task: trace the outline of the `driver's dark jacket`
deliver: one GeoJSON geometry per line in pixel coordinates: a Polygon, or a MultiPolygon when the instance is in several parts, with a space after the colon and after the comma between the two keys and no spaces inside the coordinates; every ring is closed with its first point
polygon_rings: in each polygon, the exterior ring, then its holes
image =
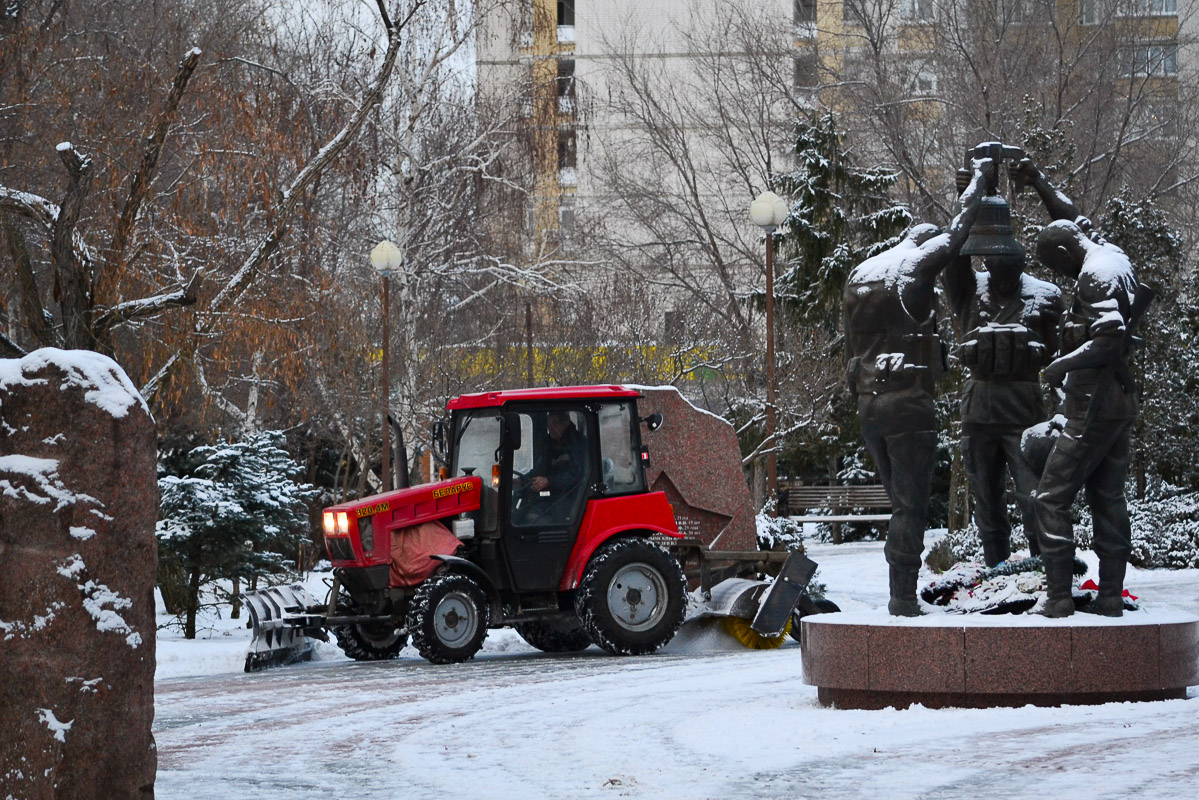
{"type": "Polygon", "coordinates": [[[564,432],[560,439],[548,438],[546,447],[535,463],[532,471],[532,475],[547,477],[550,491],[556,493],[574,488],[584,479],[586,471],[586,443],[572,423],[564,432]]]}

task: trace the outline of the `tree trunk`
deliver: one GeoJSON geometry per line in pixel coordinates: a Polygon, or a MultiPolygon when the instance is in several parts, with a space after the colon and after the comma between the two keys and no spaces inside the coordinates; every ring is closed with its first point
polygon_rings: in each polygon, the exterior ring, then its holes
{"type": "Polygon", "coordinates": [[[760,511],[763,507],[766,500],[766,472],[764,459],[758,458],[752,462],[751,475],[751,496],[755,511],[760,511]]]}
{"type": "Polygon", "coordinates": [[[240,597],[240,579],[236,576],[232,579],[231,596],[231,606],[230,619],[240,619],[240,613],[242,605],[240,597]]]}
{"type": "Polygon", "coordinates": [[[191,571],[188,586],[185,625],[185,639],[194,640],[196,635],[196,620],[199,603],[200,573],[198,567],[191,571]]]}
{"type": "Polygon", "coordinates": [[[955,532],[963,529],[969,524],[971,516],[971,489],[960,448],[954,448],[951,461],[950,490],[947,525],[950,532],[955,532]]]}

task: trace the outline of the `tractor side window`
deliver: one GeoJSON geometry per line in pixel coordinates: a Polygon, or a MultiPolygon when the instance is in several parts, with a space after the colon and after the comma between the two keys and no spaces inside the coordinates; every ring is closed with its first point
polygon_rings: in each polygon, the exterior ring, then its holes
{"type": "Polygon", "coordinates": [[[603,405],[598,414],[602,477],[608,494],[624,494],[644,491],[644,473],[640,466],[639,455],[634,448],[634,433],[637,420],[631,403],[603,405]]]}
{"type": "Polygon", "coordinates": [[[492,474],[492,467],[497,463],[495,459],[500,442],[501,419],[493,413],[483,414],[462,417],[458,431],[460,438],[455,450],[456,456],[455,470],[452,477],[459,477],[466,474],[466,469],[473,469],[473,474],[481,477],[488,482],[492,474]]]}

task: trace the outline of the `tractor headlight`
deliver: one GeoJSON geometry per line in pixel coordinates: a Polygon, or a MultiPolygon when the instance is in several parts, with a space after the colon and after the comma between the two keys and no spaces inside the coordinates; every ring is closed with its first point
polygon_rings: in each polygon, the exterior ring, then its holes
{"type": "Polygon", "coordinates": [[[349,531],[349,520],[347,512],[336,512],[337,534],[344,536],[348,535],[349,531]]]}
{"type": "Polygon", "coordinates": [[[323,529],[325,536],[331,536],[335,534],[335,518],[333,512],[325,511],[322,516],[323,529]]]}

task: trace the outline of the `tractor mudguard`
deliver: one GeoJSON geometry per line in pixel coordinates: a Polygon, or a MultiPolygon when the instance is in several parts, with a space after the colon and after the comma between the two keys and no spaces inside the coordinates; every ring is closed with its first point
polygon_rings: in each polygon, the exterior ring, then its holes
{"type": "Polygon", "coordinates": [[[502,605],[499,594],[490,578],[480,566],[471,561],[457,556],[447,555],[431,555],[428,557],[442,562],[445,566],[442,571],[456,572],[467,575],[476,580],[487,595],[490,607],[490,624],[499,625],[502,621],[502,605]]]}

